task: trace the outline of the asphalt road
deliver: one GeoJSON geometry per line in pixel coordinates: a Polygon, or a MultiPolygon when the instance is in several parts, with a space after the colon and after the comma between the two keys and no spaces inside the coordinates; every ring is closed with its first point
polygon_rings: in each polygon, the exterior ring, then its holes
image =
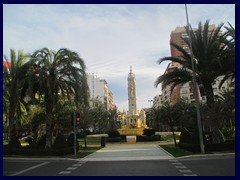
{"type": "Polygon", "coordinates": [[[63,160],[39,159],[41,160],[31,159],[27,160],[16,158],[3,158],[3,175],[6,176],[235,176],[235,155],[230,156],[205,157],[201,157],[182,159],[175,159],[177,158],[158,160],[133,160],[111,161],[80,161],[67,159],[63,160]]]}

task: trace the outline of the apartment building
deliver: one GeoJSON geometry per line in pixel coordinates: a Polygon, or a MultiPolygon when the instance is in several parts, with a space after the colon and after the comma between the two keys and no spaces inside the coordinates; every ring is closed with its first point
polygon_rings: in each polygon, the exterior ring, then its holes
{"type": "Polygon", "coordinates": [[[93,74],[87,74],[87,82],[89,87],[90,95],[89,103],[91,107],[97,106],[100,103],[104,104],[104,105],[108,111],[117,107],[113,104],[113,95],[111,91],[108,86],[107,81],[103,79],[101,79],[95,75],[93,74]]]}

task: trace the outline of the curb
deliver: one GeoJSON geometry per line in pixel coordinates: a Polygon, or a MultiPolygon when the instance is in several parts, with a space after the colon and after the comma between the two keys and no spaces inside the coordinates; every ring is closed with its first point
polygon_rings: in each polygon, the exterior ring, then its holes
{"type": "Polygon", "coordinates": [[[235,156],[235,153],[220,153],[216,154],[204,154],[194,155],[190,155],[178,157],[175,158],[180,159],[195,158],[200,158],[215,157],[230,156],[235,156]]]}
{"type": "Polygon", "coordinates": [[[72,160],[79,161],[80,157],[79,159],[69,158],[62,158],[48,157],[49,158],[43,157],[44,158],[40,157],[31,157],[33,158],[29,157],[3,157],[3,160],[17,160],[15,159],[22,160],[35,160],[50,161],[48,160],[55,161],[59,161],[72,160]]]}

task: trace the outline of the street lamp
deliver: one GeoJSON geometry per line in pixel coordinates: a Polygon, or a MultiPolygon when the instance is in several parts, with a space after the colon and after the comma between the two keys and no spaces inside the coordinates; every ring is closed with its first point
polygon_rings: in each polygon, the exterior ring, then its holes
{"type": "Polygon", "coordinates": [[[201,153],[205,153],[203,138],[203,134],[202,129],[201,119],[199,107],[199,98],[197,90],[196,75],[194,63],[195,60],[196,65],[198,61],[194,58],[192,48],[192,43],[190,35],[190,27],[188,18],[187,5],[185,4],[186,17],[187,21],[188,31],[187,31],[189,38],[190,50],[191,62],[192,66],[193,80],[193,88],[194,96],[196,104],[197,120],[199,136],[200,145],[201,153]]]}
{"type": "Polygon", "coordinates": [[[150,107],[152,107],[152,104],[151,103],[154,101],[152,100],[148,100],[148,102],[150,102],[150,107]]]}

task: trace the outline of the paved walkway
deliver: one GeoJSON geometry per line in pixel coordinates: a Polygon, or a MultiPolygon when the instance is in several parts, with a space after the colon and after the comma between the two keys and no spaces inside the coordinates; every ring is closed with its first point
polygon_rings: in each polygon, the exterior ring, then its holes
{"type": "Polygon", "coordinates": [[[81,159],[81,161],[121,161],[140,160],[153,160],[170,159],[174,159],[174,157],[170,154],[157,145],[151,144],[153,145],[147,144],[149,145],[131,145],[125,144],[127,145],[122,145],[108,146],[99,150],[94,153],[89,155],[84,158],[81,159]]]}

